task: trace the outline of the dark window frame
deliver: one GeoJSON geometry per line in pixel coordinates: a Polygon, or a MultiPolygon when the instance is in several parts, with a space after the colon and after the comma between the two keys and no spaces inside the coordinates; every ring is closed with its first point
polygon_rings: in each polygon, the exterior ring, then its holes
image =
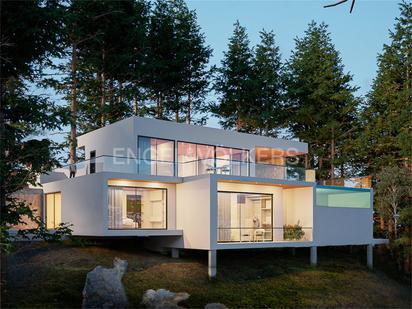
{"type": "MultiPolygon", "coordinates": [[[[154,230],[168,230],[168,204],[169,206],[168,199],[168,189],[166,188],[152,187],[145,187],[128,185],[124,185],[120,186],[116,185],[108,185],[108,190],[110,187],[119,188],[123,188],[128,187],[126,188],[143,189],[164,190],[165,192],[165,209],[166,207],[165,216],[165,227],[163,228],[110,228],[108,225],[108,230],[114,230],[112,231],[121,230],[128,230],[132,231],[147,230],[151,231],[154,230]]],[[[107,209],[109,215],[109,196],[107,193],[107,209]]],[[[108,223],[110,223],[109,221],[108,219],[108,223]]]]}
{"type": "MultiPolygon", "coordinates": [[[[273,242],[273,238],[274,230],[273,222],[274,208],[273,209],[274,201],[274,195],[275,194],[271,193],[247,192],[239,191],[217,190],[217,202],[218,200],[218,194],[221,193],[225,193],[234,194],[232,193],[240,194],[244,194],[263,195],[270,196],[271,198],[271,238],[268,242],[273,242]]],[[[240,234],[242,230],[243,229],[253,229],[253,227],[239,227],[221,228],[217,225],[217,231],[218,233],[220,229],[239,229],[240,234]]],[[[240,236],[240,240],[238,241],[219,241],[217,238],[217,243],[234,243],[241,242],[241,234],[240,236]]],[[[219,210],[218,212],[219,203],[217,203],[217,222],[219,221],[218,218],[219,210]]],[[[239,216],[241,219],[241,207],[239,207],[239,216]]]]}

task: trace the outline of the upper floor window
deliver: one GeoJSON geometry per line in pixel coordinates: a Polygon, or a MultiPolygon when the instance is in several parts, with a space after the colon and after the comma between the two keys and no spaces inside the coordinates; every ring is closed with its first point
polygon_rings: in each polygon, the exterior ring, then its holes
{"type": "Polygon", "coordinates": [[[174,141],[163,139],[154,138],[138,136],[138,141],[139,165],[139,174],[153,175],[172,176],[174,175],[174,141]]]}
{"type": "Polygon", "coordinates": [[[217,146],[183,142],[178,142],[178,175],[182,177],[212,173],[247,176],[248,174],[249,151],[241,149],[217,146]]]}

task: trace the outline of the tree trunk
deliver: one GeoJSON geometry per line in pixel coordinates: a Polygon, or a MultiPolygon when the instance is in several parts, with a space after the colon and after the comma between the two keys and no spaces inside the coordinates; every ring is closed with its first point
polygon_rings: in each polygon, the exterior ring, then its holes
{"type": "Polygon", "coordinates": [[[190,124],[191,122],[191,94],[189,91],[188,95],[187,108],[187,123],[190,124]]]}
{"type": "MultiPolygon", "coordinates": [[[[6,81],[4,77],[0,77],[0,161],[5,163],[6,155],[6,131],[4,113],[4,109],[6,93],[6,81]]],[[[5,175],[0,175],[0,208],[4,208],[6,204],[6,189],[5,191],[6,182],[5,175]]]]}
{"type": "Polygon", "coordinates": [[[160,93],[158,105],[158,118],[161,119],[163,118],[163,99],[164,101],[163,93],[160,93]]]}
{"type": "Polygon", "coordinates": [[[306,153],[304,158],[305,162],[305,169],[309,169],[309,160],[308,153],[306,153]]]}
{"type": "Polygon", "coordinates": [[[333,127],[332,126],[332,131],[331,148],[331,168],[330,173],[332,181],[335,177],[334,176],[335,163],[334,165],[335,153],[335,131],[333,127]]]}
{"type": "Polygon", "coordinates": [[[175,120],[177,124],[179,121],[179,98],[177,94],[175,97],[175,120]]]}
{"type": "Polygon", "coordinates": [[[134,96],[134,113],[137,117],[138,115],[139,109],[138,100],[136,96],[134,96]]]}
{"type": "Polygon", "coordinates": [[[118,102],[119,104],[123,102],[123,83],[124,82],[120,81],[118,83],[118,102]]]}
{"type": "Polygon", "coordinates": [[[100,118],[101,123],[101,127],[104,127],[105,125],[106,120],[105,113],[105,100],[106,102],[105,93],[105,81],[106,83],[105,76],[104,66],[105,58],[105,53],[103,49],[102,60],[102,66],[103,68],[101,74],[101,120],[100,118]]]}
{"type": "Polygon", "coordinates": [[[77,161],[76,151],[77,145],[76,135],[77,127],[77,47],[75,43],[73,43],[72,48],[71,71],[72,78],[71,89],[71,97],[70,110],[71,114],[70,125],[70,136],[69,140],[70,146],[70,152],[69,156],[70,160],[70,163],[76,163],[77,161]]]}
{"type": "Polygon", "coordinates": [[[385,229],[385,222],[383,217],[381,215],[379,220],[380,228],[382,231],[385,229]]]}

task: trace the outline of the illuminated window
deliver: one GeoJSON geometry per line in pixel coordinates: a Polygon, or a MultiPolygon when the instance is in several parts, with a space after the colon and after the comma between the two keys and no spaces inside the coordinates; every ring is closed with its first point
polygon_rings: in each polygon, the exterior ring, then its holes
{"type": "Polygon", "coordinates": [[[46,228],[49,229],[54,229],[60,225],[61,223],[61,194],[62,193],[58,192],[56,193],[52,193],[46,194],[46,199],[45,197],[46,205],[46,228]]]}
{"type": "Polygon", "coordinates": [[[109,186],[108,191],[109,229],[166,229],[167,205],[167,190],[159,188],[125,187],[117,186],[109,186]]]}

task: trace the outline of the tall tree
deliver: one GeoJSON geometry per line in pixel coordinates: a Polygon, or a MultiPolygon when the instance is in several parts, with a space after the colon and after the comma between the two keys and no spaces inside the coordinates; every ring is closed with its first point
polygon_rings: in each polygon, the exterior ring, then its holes
{"type": "Polygon", "coordinates": [[[395,30],[390,32],[391,44],[384,45],[382,54],[378,56],[378,71],[371,90],[368,96],[367,105],[362,114],[362,118],[364,129],[358,141],[358,147],[359,157],[365,165],[365,173],[375,173],[385,166],[392,165],[402,165],[412,168],[412,3],[403,1],[400,5],[400,16],[396,19],[395,30]]]}
{"type": "Polygon", "coordinates": [[[339,157],[345,148],[343,147],[355,130],[356,126],[356,113],[359,102],[353,95],[357,88],[350,85],[352,76],[344,72],[344,67],[338,52],[333,45],[325,23],[319,24],[311,22],[303,38],[295,39],[295,48],[287,65],[286,83],[287,87],[285,110],[290,114],[289,128],[293,135],[310,144],[309,156],[306,160],[306,167],[312,166],[317,167],[318,177],[322,179],[335,177],[335,170],[339,157]]]}
{"type": "Polygon", "coordinates": [[[206,67],[211,54],[211,48],[206,46],[204,36],[201,32],[196,20],[196,15],[194,11],[190,11],[184,1],[158,0],[155,5],[151,15],[148,40],[149,49],[148,58],[146,87],[151,93],[156,103],[155,111],[156,117],[166,119],[174,117],[175,121],[181,121],[184,112],[187,119],[190,123],[192,114],[202,108],[204,102],[203,97],[208,85],[208,72],[206,67]]]}
{"type": "Polygon", "coordinates": [[[234,29],[233,34],[229,41],[228,50],[224,53],[224,57],[221,63],[221,67],[217,69],[217,75],[214,86],[215,91],[219,94],[218,103],[211,106],[211,110],[216,116],[220,118],[220,124],[226,129],[235,129],[239,131],[243,131],[247,128],[250,114],[250,102],[253,97],[252,86],[252,68],[253,54],[249,46],[249,40],[245,28],[240,25],[238,20],[234,25],[234,29]]]}
{"type": "Polygon", "coordinates": [[[65,111],[58,107],[43,96],[31,94],[28,89],[30,83],[36,83],[41,76],[40,74],[48,62],[48,57],[59,56],[62,52],[60,46],[61,33],[60,6],[56,1],[4,1],[0,2],[1,20],[0,42],[1,46],[0,114],[0,223],[1,247],[5,245],[9,236],[7,231],[13,224],[23,223],[22,218],[23,214],[33,218],[32,212],[27,204],[18,202],[12,194],[30,184],[35,184],[37,175],[51,169],[53,165],[57,163],[54,157],[55,144],[48,138],[36,139],[35,135],[41,131],[57,129],[65,124],[65,111]]]}
{"type": "Polygon", "coordinates": [[[276,136],[283,124],[282,109],[282,69],[281,56],[279,52],[279,48],[275,44],[275,36],[272,31],[268,32],[264,30],[260,32],[260,43],[256,46],[255,55],[253,63],[253,75],[252,80],[253,84],[254,97],[252,102],[250,102],[252,110],[250,114],[251,121],[250,122],[252,126],[249,130],[261,135],[272,136],[276,136]]]}

